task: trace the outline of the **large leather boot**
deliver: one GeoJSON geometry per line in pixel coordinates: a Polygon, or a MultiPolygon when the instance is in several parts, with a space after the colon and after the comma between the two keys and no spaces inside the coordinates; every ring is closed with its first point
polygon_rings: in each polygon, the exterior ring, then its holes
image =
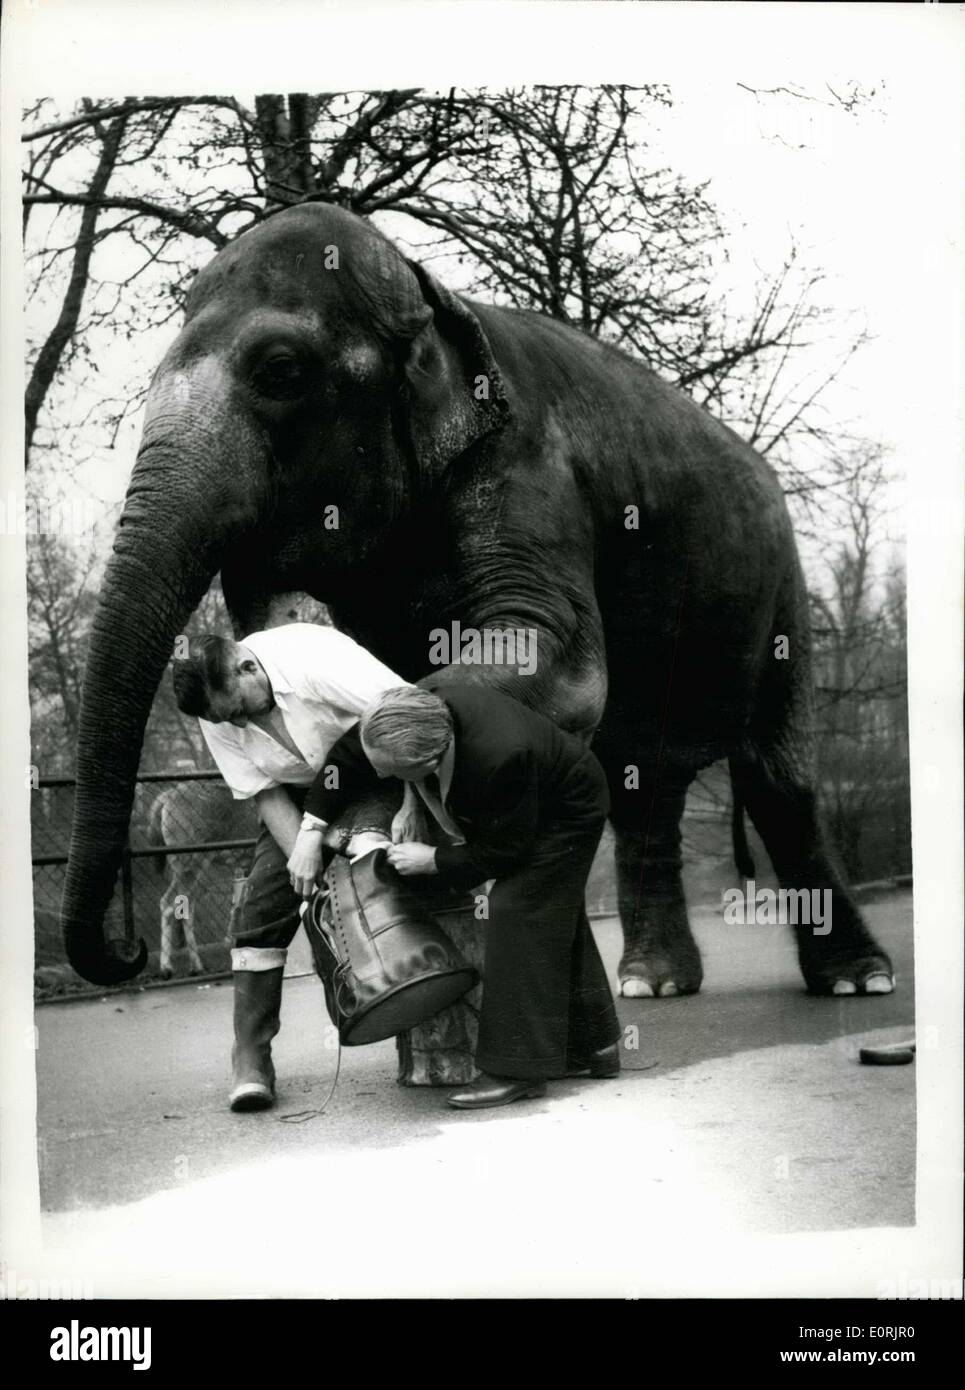
{"type": "Polygon", "coordinates": [[[324,984],[327,1010],[344,1045],[370,1044],[397,1035],[434,1017],[478,984],[478,973],[462,956],[410,884],[389,864],[384,847],[378,845],[354,858],[337,857],[326,872],[327,891],[316,894],[303,918],[319,976],[324,984]]]}
{"type": "Polygon", "coordinates": [[[232,1051],[233,1085],[229,1100],[232,1111],[262,1110],[271,1106],[275,1098],[275,1075],[271,1057],[271,1041],[280,1029],[280,1011],[284,965],[287,953],[284,948],[246,948],[234,948],[232,955],[234,990],[234,1045],[232,1051]]]}

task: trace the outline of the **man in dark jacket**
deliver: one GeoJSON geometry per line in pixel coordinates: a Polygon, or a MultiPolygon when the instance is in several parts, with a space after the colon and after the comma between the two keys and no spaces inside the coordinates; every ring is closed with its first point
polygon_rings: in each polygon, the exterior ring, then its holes
{"type": "MultiPolygon", "coordinates": [[[[477,1108],[545,1094],[545,1080],[585,1072],[600,1078],[619,1073],[619,1027],[608,982],[585,912],[584,888],[610,805],[604,772],[589,749],[542,716],[502,693],[477,685],[448,685],[437,679],[385,693],[331,749],[326,767],[339,769],[337,780],[321,772],[306,797],[303,837],[316,833],[318,845],[326,828],[373,770],[381,777],[394,776],[414,785],[449,841],[444,844],[400,843],[388,850],[389,860],[401,875],[436,875],[449,886],[469,889],[494,878],[486,932],[483,999],[476,1060],[483,1073],[472,1085],[447,1097],[458,1108],[477,1108]]],[[[315,853],[304,837],[307,860],[315,853]]]]}

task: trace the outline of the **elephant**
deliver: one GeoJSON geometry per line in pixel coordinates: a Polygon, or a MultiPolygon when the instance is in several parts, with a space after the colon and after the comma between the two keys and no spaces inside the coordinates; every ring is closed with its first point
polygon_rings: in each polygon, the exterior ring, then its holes
{"type": "Polygon", "coordinates": [[[178,635],[217,572],[237,635],[262,627],[274,594],[300,589],[328,605],[334,621],[408,681],[439,673],[440,634],[463,634],[441,668],[445,681],[489,681],[591,743],[609,779],[623,947],[620,990],[629,997],[659,997],[698,991],[703,971],[682,892],[680,823],[688,786],[701,768],[728,758],[738,807],[757,827],[782,887],[831,891],[833,931],[795,927],[803,980],[811,993],[888,993],[895,987],[891,961],[869,932],[833,861],[816,805],[808,610],[804,579],[785,499],[772,468],[730,429],[623,351],[534,311],[480,304],[452,292],[365,219],[335,204],[304,201],[267,216],[220,250],[190,283],[182,329],[156,370],[147,395],[141,440],[93,623],[78,733],[76,802],[61,921],[69,958],[80,974],[103,985],[131,978],[144,966],[144,944],[105,939],[102,929],[125,835],[146,718],[178,635]],[[505,636],[533,639],[524,662],[505,636]],[[497,634],[488,660],[476,659],[485,634],[497,634]]]}

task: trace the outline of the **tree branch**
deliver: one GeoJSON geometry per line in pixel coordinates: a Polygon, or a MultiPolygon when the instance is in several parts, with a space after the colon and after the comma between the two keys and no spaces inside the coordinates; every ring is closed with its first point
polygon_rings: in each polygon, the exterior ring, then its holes
{"type": "Polygon", "coordinates": [[[57,372],[64,352],[76,330],[88,281],[90,262],[94,246],[98,214],[102,206],[102,197],[114,170],[128,117],[123,116],[111,122],[102,138],[100,157],[90,183],[75,247],[70,277],[57,322],[44,343],[34,364],[25,394],[25,468],[29,465],[30,452],[40,410],[57,372]]]}
{"type": "Polygon", "coordinates": [[[231,110],[249,125],[254,123],[252,116],[240,102],[233,98],[212,95],[177,98],[151,98],[127,101],[110,106],[93,109],[73,117],[25,132],[21,137],[21,141],[26,143],[57,133],[123,116],[144,112],[182,108],[199,105],[219,107],[231,110]]]}
{"type": "MultiPolygon", "coordinates": [[[[172,209],[146,199],[126,196],[92,196],[90,192],[83,195],[52,189],[49,194],[29,194],[24,196],[24,202],[33,205],[53,205],[87,207],[92,206],[100,210],[116,209],[130,211],[159,220],[197,238],[208,240],[219,249],[230,240],[205,219],[194,213],[172,209]]],[[[41,187],[50,188],[43,180],[35,180],[41,187]]]]}

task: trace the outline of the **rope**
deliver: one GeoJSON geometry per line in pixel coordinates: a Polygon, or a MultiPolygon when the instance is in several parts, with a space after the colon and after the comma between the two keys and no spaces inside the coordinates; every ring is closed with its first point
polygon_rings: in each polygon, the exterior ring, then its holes
{"type": "Polygon", "coordinates": [[[281,1115],[277,1117],[279,1122],[302,1123],[322,1115],[333,1099],[339,1079],[342,1050],[340,1037],[338,1043],[335,1073],[327,1095],[321,1107],[281,1115]]]}

